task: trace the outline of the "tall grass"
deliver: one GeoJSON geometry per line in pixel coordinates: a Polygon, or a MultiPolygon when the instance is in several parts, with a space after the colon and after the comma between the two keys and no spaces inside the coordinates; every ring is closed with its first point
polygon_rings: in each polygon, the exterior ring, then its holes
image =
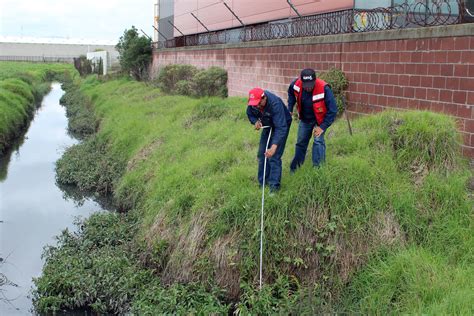
{"type": "MultiPolygon", "coordinates": [[[[474,240],[472,236],[472,205],[465,184],[471,174],[459,151],[459,137],[453,120],[443,115],[426,112],[386,112],[353,121],[354,137],[349,135],[344,122],[337,122],[327,133],[327,163],[317,170],[306,164],[293,175],[289,174],[288,166],[293,155],[297,126],[293,124],[283,161],[284,167],[281,193],[266,199],[264,269],[265,291],[255,292],[258,270],[260,193],[256,179],[256,153],[259,135],[246,120],[244,98],[211,98],[193,99],[181,96],[168,96],[143,84],[122,79],[103,83],[93,80],[85,81],[81,90],[94,101],[95,111],[101,121],[97,137],[106,142],[109,154],[124,162],[123,176],[114,184],[113,195],[136,215],[138,228],[133,242],[142,254],[137,262],[147,269],[153,269],[160,284],[200,283],[211,292],[216,286],[225,291],[227,299],[237,303],[232,308],[243,313],[328,312],[359,312],[382,313],[392,310],[406,313],[468,311],[472,304],[467,291],[472,285],[472,276],[474,240]],[[440,273],[433,284],[418,276],[429,269],[440,273]],[[441,286],[444,277],[460,281],[460,286],[441,286]],[[453,297],[448,302],[441,297],[453,297]]],[[[137,290],[130,300],[133,306],[165,312],[172,312],[148,296],[152,292],[137,290]],[[140,296],[140,305],[132,303],[140,296]]],[[[47,281],[54,268],[42,277],[47,281]]],[[[54,256],[46,263],[54,267],[54,256]]],[[[44,294],[40,301],[49,298],[44,294]]]]}
{"type": "Polygon", "coordinates": [[[4,152],[7,147],[9,147],[13,139],[17,136],[30,120],[37,105],[45,94],[49,91],[49,82],[67,72],[73,73],[73,69],[71,65],[56,64],[36,64],[30,63],[0,62],[0,154],[4,152]]]}

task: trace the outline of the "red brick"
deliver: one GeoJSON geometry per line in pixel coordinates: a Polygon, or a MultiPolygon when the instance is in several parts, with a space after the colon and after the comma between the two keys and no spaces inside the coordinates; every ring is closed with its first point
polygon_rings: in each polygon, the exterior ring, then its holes
{"type": "Polygon", "coordinates": [[[389,63],[387,64],[385,64],[385,73],[387,73],[391,74],[395,73],[395,65],[397,64],[389,63]]]}
{"type": "Polygon", "coordinates": [[[469,50],[471,51],[462,51],[462,54],[461,59],[463,63],[468,64],[474,64],[474,50],[469,50]]]}
{"type": "Polygon", "coordinates": [[[377,95],[373,94],[369,95],[369,104],[372,104],[373,105],[377,103],[377,95]]]}
{"type": "Polygon", "coordinates": [[[474,36],[471,36],[470,39],[470,49],[473,50],[474,50],[474,36]]]}
{"type": "Polygon", "coordinates": [[[408,63],[411,62],[411,53],[407,52],[403,52],[399,53],[400,55],[400,62],[404,63],[408,63]]]}
{"type": "Polygon", "coordinates": [[[454,76],[459,77],[467,77],[468,75],[469,70],[469,66],[464,64],[460,65],[455,65],[454,68],[454,76]]]}
{"type": "Polygon", "coordinates": [[[408,99],[404,98],[398,98],[396,105],[396,107],[404,109],[408,108],[408,99]]]}
{"type": "Polygon", "coordinates": [[[457,116],[460,117],[466,118],[470,118],[471,116],[472,107],[471,106],[463,105],[458,105],[457,108],[457,116]]]}
{"type": "Polygon", "coordinates": [[[394,95],[394,86],[390,85],[386,85],[385,87],[384,85],[384,89],[383,91],[385,92],[383,92],[385,96],[390,96],[394,95]]]}
{"type": "Polygon", "coordinates": [[[465,37],[456,37],[458,38],[454,38],[454,49],[457,50],[469,50],[469,38],[465,37]]]}
{"type": "MultiPolygon", "coordinates": [[[[428,64],[415,64],[416,74],[421,75],[427,75],[428,73],[428,64]]],[[[410,65],[410,67],[413,67],[413,65],[410,65]]]]}
{"type": "Polygon", "coordinates": [[[399,79],[398,81],[399,85],[404,86],[410,85],[409,84],[410,76],[405,74],[401,74],[400,76],[399,74],[399,79]]]}
{"type": "Polygon", "coordinates": [[[433,80],[433,88],[444,89],[446,86],[446,78],[444,77],[434,77],[433,80]]]}
{"type": "Polygon", "coordinates": [[[447,62],[450,63],[460,63],[461,61],[461,52],[457,51],[449,51],[447,54],[447,62]]]}
{"type": "Polygon", "coordinates": [[[422,53],[420,52],[412,52],[411,55],[411,62],[414,63],[421,63],[422,61],[422,53]]]}
{"type": "Polygon", "coordinates": [[[426,41],[429,41],[429,49],[432,50],[441,50],[441,46],[442,40],[441,38],[432,38],[426,41]]]}
{"type": "Polygon", "coordinates": [[[469,147],[463,146],[462,148],[462,152],[463,156],[471,158],[471,159],[474,158],[474,149],[473,147],[469,147]]]}
{"type": "Polygon", "coordinates": [[[409,85],[413,87],[419,87],[420,85],[420,81],[421,77],[419,76],[410,76],[409,85]]]}
{"type": "Polygon", "coordinates": [[[465,104],[466,102],[467,97],[467,93],[464,91],[454,91],[453,94],[453,102],[456,103],[461,104],[465,104]]]}
{"type": "MultiPolygon", "coordinates": [[[[430,45],[429,40],[425,39],[418,39],[417,42],[417,46],[416,50],[428,50],[430,45]]],[[[435,40],[437,40],[436,38],[435,40]]]]}
{"type": "Polygon", "coordinates": [[[442,38],[441,41],[441,50],[454,50],[455,48],[455,42],[454,37],[449,37],[445,38],[442,38]]]}
{"type": "Polygon", "coordinates": [[[431,64],[428,68],[428,75],[437,76],[439,76],[441,73],[441,65],[437,64],[431,64]]]}
{"type": "Polygon", "coordinates": [[[459,90],[460,84],[460,79],[458,78],[456,78],[452,77],[454,78],[449,78],[446,82],[446,88],[452,90],[459,90]]]}
{"type": "Polygon", "coordinates": [[[435,53],[434,62],[437,63],[446,63],[447,59],[447,52],[437,52],[435,53]]]}
{"type": "Polygon", "coordinates": [[[464,130],[469,132],[474,133],[474,120],[467,120],[466,119],[465,124],[464,130]]]}
{"type": "Polygon", "coordinates": [[[414,88],[410,87],[406,87],[404,88],[404,92],[403,96],[406,98],[413,98],[414,96],[414,88]]]}
{"type": "Polygon", "coordinates": [[[384,85],[389,83],[389,75],[385,74],[381,74],[383,75],[380,75],[380,83],[384,85]]]}
{"type": "Polygon", "coordinates": [[[453,104],[445,104],[444,111],[444,113],[453,116],[457,116],[457,105],[453,104]]]}
{"type": "Polygon", "coordinates": [[[420,81],[420,85],[423,87],[431,88],[433,85],[433,77],[431,76],[423,76],[420,81]]]}
{"type": "Polygon", "coordinates": [[[428,100],[437,101],[439,100],[439,96],[440,92],[438,89],[427,89],[427,98],[428,100]]]}
{"type": "Polygon", "coordinates": [[[375,93],[376,95],[380,95],[383,94],[383,85],[379,84],[380,85],[375,85],[375,93]]]}
{"type": "Polygon", "coordinates": [[[474,89],[474,78],[463,78],[461,79],[460,80],[460,90],[471,91],[473,91],[474,89]]]}
{"type": "MultiPolygon", "coordinates": [[[[435,52],[433,51],[430,51],[426,52],[422,52],[421,55],[421,61],[419,62],[428,63],[434,63],[435,61],[435,52]]],[[[413,60],[412,61],[413,63],[413,60]]]]}
{"type": "Polygon", "coordinates": [[[416,88],[415,91],[415,98],[420,99],[425,99],[427,95],[427,89],[423,88],[416,88]]]}
{"type": "Polygon", "coordinates": [[[387,105],[387,97],[385,96],[380,95],[379,97],[378,95],[377,103],[378,105],[385,106],[387,105]]]}
{"type": "Polygon", "coordinates": [[[395,96],[402,97],[403,95],[403,88],[400,86],[394,86],[394,88],[393,95],[395,96]]]}
{"type": "Polygon", "coordinates": [[[452,94],[453,94],[451,90],[441,90],[440,93],[440,98],[439,96],[440,101],[447,102],[452,102],[452,94]]]}
{"type": "Polygon", "coordinates": [[[472,105],[474,105],[474,92],[468,92],[467,103],[467,104],[472,105]]]}
{"type": "Polygon", "coordinates": [[[385,73],[384,67],[385,69],[385,64],[381,63],[380,64],[376,64],[376,67],[375,71],[379,74],[385,73]]]}
{"type": "Polygon", "coordinates": [[[453,76],[454,70],[454,69],[453,65],[447,64],[443,64],[445,65],[441,65],[441,75],[444,76],[453,76]]]}
{"type": "Polygon", "coordinates": [[[366,92],[370,94],[374,94],[375,92],[375,85],[373,84],[367,84],[366,87],[366,92]]]}
{"type": "MultiPolygon", "coordinates": [[[[469,72],[469,77],[474,78],[474,65],[469,65],[468,67],[469,69],[468,74],[469,72]]],[[[474,88],[473,89],[474,91],[474,88]]]]}
{"type": "Polygon", "coordinates": [[[385,45],[385,51],[396,51],[396,41],[392,40],[393,41],[387,41],[385,45]]]}
{"type": "Polygon", "coordinates": [[[430,110],[436,112],[440,112],[440,113],[444,112],[444,104],[435,102],[431,103],[431,105],[430,110]]]}
{"type": "Polygon", "coordinates": [[[407,50],[410,51],[416,50],[416,40],[412,39],[408,40],[407,41],[407,50]]]}

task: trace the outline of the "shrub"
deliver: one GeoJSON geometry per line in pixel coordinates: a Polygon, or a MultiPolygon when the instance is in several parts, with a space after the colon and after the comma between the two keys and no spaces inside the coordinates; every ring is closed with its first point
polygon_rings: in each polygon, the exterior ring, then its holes
{"type": "Polygon", "coordinates": [[[197,68],[191,65],[186,65],[175,64],[171,65],[168,65],[162,68],[158,76],[158,86],[165,92],[171,94],[176,93],[176,84],[180,81],[191,81],[191,80],[197,72],[197,68]]]}
{"type": "Polygon", "coordinates": [[[224,69],[217,67],[212,67],[200,71],[196,74],[192,80],[195,87],[195,96],[199,97],[208,96],[218,96],[223,98],[227,97],[227,73],[224,69]]]}
{"type": "Polygon", "coordinates": [[[227,97],[227,73],[224,69],[217,67],[211,67],[207,69],[198,70],[197,68],[191,65],[185,65],[175,64],[165,66],[160,72],[157,79],[158,85],[165,93],[172,94],[177,94],[197,97],[212,96],[227,97]]]}
{"type": "Polygon", "coordinates": [[[348,86],[348,81],[343,72],[336,68],[332,68],[326,72],[321,73],[319,77],[330,85],[335,97],[338,108],[338,114],[341,115],[345,108],[344,90],[346,90],[348,86]]]}

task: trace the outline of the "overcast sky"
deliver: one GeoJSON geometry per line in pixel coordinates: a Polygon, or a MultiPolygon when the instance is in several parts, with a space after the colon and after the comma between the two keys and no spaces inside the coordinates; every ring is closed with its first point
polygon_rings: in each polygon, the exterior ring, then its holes
{"type": "Polygon", "coordinates": [[[153,13],[155,0],[83,0],[79,1],[61,0],[0,0],[0,37],[23,37],[46,38],[58,37],[63,38],[99,40],[116,43],[125,30],[133,25],[144,30],[149,36],[153,36],[153,13]]]}

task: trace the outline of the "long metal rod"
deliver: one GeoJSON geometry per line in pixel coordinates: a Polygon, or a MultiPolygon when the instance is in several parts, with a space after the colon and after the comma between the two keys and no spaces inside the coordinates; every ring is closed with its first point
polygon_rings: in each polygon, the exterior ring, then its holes
{"type": "Polygon", "coordinates": [[[169,39],[154,26],[152,25],[153,28],[166,40],[167,40],[169,39]]]}
{"type": "Polygon", "coordinates": [[[140,30],[148,39],[152,40],[152,38],[148,35],[141,29],[140,30]]]}
{"type": "Polygon", "coordinates": [[[223,1],[222,2],[226,7],[232,14],[240,23],[242,26],[246,26],[245,25],[242,21],[234,12],[226,3],[227,2],[223,1]]]}
{"type": "MultiPolygon", "coordinates": [[[[264,210],[265,190],[266,168],[267,162],[267,158],[265,155],[264,166],[263,174],[262,193],[261,215],[260,236],[260,253],[259,274],[259,289],[261,290],[262,286],[263,268],[263,246],[264,224],[264,210]]],[[[270,128],[268,139],[266,145],[265,152],[268,148],[272,132],[272,130],[269,126],[265,126],[261,129],[270,128]]]]}
{"type": "Polygon", "coordinates": [[[205,28],[207,32],[211,32],[209,30],[197,17],[191,12],[190,14],[205,28]]]}
{"type": "Polygon", "coordinates": [[[184,35],[172,22],[168,20],[168,23],[173,26],[173,28],[177,30],[183,37],[184,35]]]}
{"type": "Polygon", "coordinates": [[[301,18],[302,17],[295,7],[291,2],[291,0],[287,0],[287,2],[291,8],[298,16],[299,17],[301,18]]]}

